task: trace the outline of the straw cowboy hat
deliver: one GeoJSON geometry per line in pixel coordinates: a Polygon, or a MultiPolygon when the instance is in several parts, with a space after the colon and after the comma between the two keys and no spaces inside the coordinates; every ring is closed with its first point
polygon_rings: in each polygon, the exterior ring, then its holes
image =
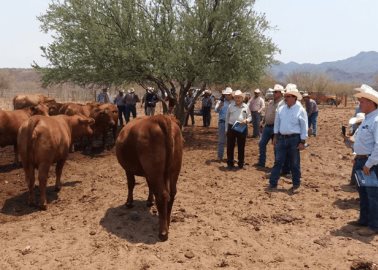
{"type": "Polygon", "coordinates": [[[130,93],[134,93],[135,92],[134,88],[131,88],[127,91],[130,93]]]}
{"type": "Polygon", "coordinates": [[[363,113],[357,113],[356,116],[349,119],[349,125],[353,125],[359,123],[361,123],[365,118],[365,114],[363,113]]]}
{"type": "Polygon", "coordinates": [[[125,90],[123,89],[119,89],[120,94],[121,93],[125,93],[125,90]]]}
{"type": "Polygon", "coordinates": [[[308,93],[304,93],[302,96],[303,98],[307,98],[305,97],[309,98],[310,97],[308,93]]]}
{"type": "Polygon", "coordinates": [[[360,98],[365,98],[372,101],[373,102],[378,105],[378,92],[369,86],[365,85],[360,86],[368,86],[360,89],[364,89],[362,90],[363,91],[359,90],[360,92],[354,95],[355,97],[360,98]]]}
{"type": "Polygon", "coordinates": [[[222,92],[223,95],[227,95],[232,94],[233,91],[231,87],[226,87],[222,92]]]}
{"type": "Polygon", "coordinates": [[[256,89],[255,88],[254,93],[260,93],[262,92],[258,89],[256,89]]]}
{"type": "Polygon", "coordinates": [[[360,87],[353,89],[357,91],[364,92],[370,90],[374,90],[373,88],[368,85],[364,84],[362,84],[361,87],[360,87]]]}
{"type": "Polygon", "coordinates": [[[275,84],[273,89],[274,93],[276,91],[280,91],[278,92],[284,93],[284,87],[283,86],[279,84],[275,84]]]}
{"type": "Polygon", "coordinates": [[[290,83],[286,85],[284,96],[288,95],[292,95],[297,97],[298,100],[301,100],[302,99],[302,95],[299,92],[296,85],[291,83],[290,83]]]}
{"type": "Polygon", "coordinates": [[[244,95],[242,91],[240,90],[236,90],[233,95],[235,97],[240,96],[244,98],[244,95]]]}

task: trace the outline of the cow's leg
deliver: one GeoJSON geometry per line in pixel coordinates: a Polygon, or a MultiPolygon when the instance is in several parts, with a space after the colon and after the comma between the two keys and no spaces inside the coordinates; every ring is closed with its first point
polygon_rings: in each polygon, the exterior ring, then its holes
{"type": "Polygon", "coordinates": [[[169,230],[169,228],[170,222],[172,209],[175,198],[177,191],[176,186],[177,178],[176,180],[171,182],[170,185],[170,197],[168,202],[167,213],[167,224],[169,230]]]}
{"type": "Polygon", "coordinates": [[[24,166],[25,176],[25,180],[28,186],[28,192],[29,190],[28,197],[28,205],[33,206],[35,205],[35,195],[34,191],[35,183],[35,174],[34,167],[32,166],[24,166]]]}
{"type": "Polygon", "coordinates": [[[135,177],[133,173],[127,172],[126,173],[127,181],[128,191],[128,195],[126,203],[126,206],[129,208],[133,207],[133,190],[135,186],[135,177]]]}
{"type": "Polygon", "coordinates": [[[17,166],[19,164],[18,153],[18,149],[17,144],[14,144],[14,148],[15,158],[14,162],[17,166]]]}
{"type": "Polygon", "coordinates": [[[149,185],[148,187],[149,191],[147,200],[146,205],[148,207],[152,207],[154,203],[154,196],[152,191],[149,185]]]}
{"type": "Polygon", "coordinates": [[[40,201],[39,208],[42,210],[47,210],[46,188],[47,184],[48,174],[50,165],[48,164],[41,164],[38,169],[38,176],[40,195],[40,201]]]}
{"type": "Polygon", "coordinates": [[[61,189],[61,178],[63,167],[65,163],[65,160],[61,160],[57,162],[56,167],[56,176],[55,191],[60,191],[61,189]]]}

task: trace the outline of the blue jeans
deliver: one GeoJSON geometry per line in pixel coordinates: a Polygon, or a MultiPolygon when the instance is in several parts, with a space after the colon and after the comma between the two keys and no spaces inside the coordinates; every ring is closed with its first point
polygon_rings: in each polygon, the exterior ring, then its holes
{"type": "Polygon", "coordinates": [[[274,126],[272,125],[265,125],[265,126],[263,129],[261,138],[259,142],[259,160],[258,162],[259,166],[264,167],[265,167],[266,159],[266,147],[269,142],[269,140],[273,137],[274,131],[274,126]]]}
{"type": "Polygon", "coordinates": [[[223,159],[224,152],[224,148],[226,140],[225,124],[225,120],[219,120],[218,125],[218,150],[217,155],[218,153],[218,159],[223,159]]]}
{"type": "MultiPolygon", "coordinates": [[[[360,200],[360,210],[359,223],[369,226],[372,230],[378,231],[378,187],[359,187],[358,189],[360,200]]],[[[352,172],[354,176],[355,170],[362,169],[368,158],[363,158],[361,159],[355,159],[355,163],[352,172]]],[[[378,166],[373,166],[372,170],[373,169],[378,176],[378,166]]]]}
{"type": "Polygon", "coordinates": [[[118,110],[118,117],[121,128],[123,125],[123,116],[126,120],[127,119],[126,116],[125,106],[117,106],[118,110]]]}
{"type": "Polygon", "coordinates": [[[259,129],[261,118],[261,114],[259,112],[255,111],[253,111],[252,113],[251,111],[252,117],[253,134],[253,137],[259,137],[259,129]]]}
{"type": "MultiPolygon", "coordinates": [[[[266,161],[266,147],[269,142],[269,140],[273,137],[274,131],[274,126],[272,125],[266,125],[263,129],[261,138],[259,144],[259,156],[258,165],[262,167],[265,167],[266,161]]],[[[290,172],[290,162],[288,158],[286,158],[282,170],[282,174],[289,174],[290,172]]],[[[276,157],[276,150],[274,147],[274,154],[276,157]]]]}
{"type": "Polygon", "coordinates": [[[127,124],[130,120],[130,112],[132,115],[134,120],[136,117],[136,105],[131,105],[129,104],[125,106],[126,116],[125,115],[126,122],[127,124]]]}
{"type": "Polygon", "coordinates": [[[278,181],[280,177],[280,173],[287,158],[289,160],[292,177],[293,186],[299,186],[300,184],[301,173],[300,168],[300,152],[297,148],[300,142],[300,134],[296,134],[289,137],[285,137],[280,135],[278,135],[277,143],[275,147],[276,152],[274,166],[273,166],[269,182],[271,186],[277,186],[278,181]]]}
{"type": "Polygon", "coordinates": [[[317,130],[317,124],[318,112],[316,112],[312,113],[309,117],[308,115],[308,126],[310,129],[312,125],[312,133],[315,137],[316,136],[317,130]]]}
{"type": "Polygon", "coordinates": [[[211,116],[211,107],[202,107],[203,122],[203,126],[205,127],[209,127],[210,126],[211,116]]]}

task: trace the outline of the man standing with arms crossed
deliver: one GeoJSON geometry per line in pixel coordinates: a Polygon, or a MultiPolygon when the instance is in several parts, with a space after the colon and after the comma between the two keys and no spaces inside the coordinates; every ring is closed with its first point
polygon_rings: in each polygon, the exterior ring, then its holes
{"type": "Polygon", "coordinates": [[[260,137],[259,130],[260,123],[261,119],[261,113],[262,111],[265,107],[265,103],[264,99],[260,96],[261,91],[259,89],[255,89],[254,92],[254,97],[251,98],[248,105],[252,115],[253,134],[252,138],[256,138],[260,137]]]}
{"type": "Polygon", "coordinates": [[[275,118],[274,127],[274,133],[273,144],[274,142],[276,152],[274,165],[269,180],[269,189],[274,191],[277,187],[278,181],[280,177],[280,173],[286,159],[288,158],[290,162],[293,186],[290,190],[293,192],[300,187],[301,170],[300,169],[300,150],[305,149],[305,141],[308,136],[307,132],[308,124],[308,118],[305,109],[296,101],[303,99],[295,84],[288,84],[286,87],[286,91],[284,95],[285,102],[286,104],[278,108],[275,118]]]}

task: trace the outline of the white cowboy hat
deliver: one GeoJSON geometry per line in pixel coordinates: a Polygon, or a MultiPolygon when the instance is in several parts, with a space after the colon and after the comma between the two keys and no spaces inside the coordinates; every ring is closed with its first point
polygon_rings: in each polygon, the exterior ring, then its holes
{"type": "Polygon", "coordinates": [[[372,101],[373,102],[378,105],[378,92],[372,88],[371,87],[369,88],[365,88],[366,90],[360,92],[354,95],[355,97],[360,98],[365,98],[372,101]]]}
{"type": "Polygon", "coordinates": [[[368,90],[374,90],[373,88],[368,85],[364,84],[363,84],[359,87],[354,89],[354,90],[362,92],[364,92],[368,90]]]}
{"type": "Polygon", "coordinates": [[[357,113],[355,117],[350,118],[349,123],[349,125],[353,125],[357,123],[361,123],[365,118],[365,114],[363,113],[357,113]]]}
{"type": "Polygon", "coordinates": [[[258,89],[256,89],[255,88],[254,93],[260,93],[262,92],[258,89]]]}
{"type": "Polygon", "coordinates": [[[225,87],[227,88],[223,90],[222,93],[224,95],[232,94],[233,91],[231,87],[225,87]]]}
{"type": "Polygon", "coordinates": [[[233,94],[234,98],[235,96],[239,96],[244,97],[244,95],[242,91],[240,90],[236,90],[233,94]]]}
{"type": "Polygon", "coordinates": [[[280,91],[282,94],[284,91],[284,87],[283,86],[279,84],[275,84],[273,90],[274,91],[280,91]]]}
{"type": "Polygon", "coordinates": [[[299,92],[296,85],[291,83],[290,83],[286,85],[284,96],[288,95],[292,95],[297,97],[298,100],[301,100],[302,99],[302,95],[299,92]]]}
{"type": "Polygon", "coordinates": [[[308,93],[304,93],[302,96],[303,98],[308,97],[309,98],[310,97],[308,93]]]}
{"type": "Polygon", "coordinates": [[[128,92],[130,93],[134,93],[135,92],[134,88],[130,88],[128,92]]]}

